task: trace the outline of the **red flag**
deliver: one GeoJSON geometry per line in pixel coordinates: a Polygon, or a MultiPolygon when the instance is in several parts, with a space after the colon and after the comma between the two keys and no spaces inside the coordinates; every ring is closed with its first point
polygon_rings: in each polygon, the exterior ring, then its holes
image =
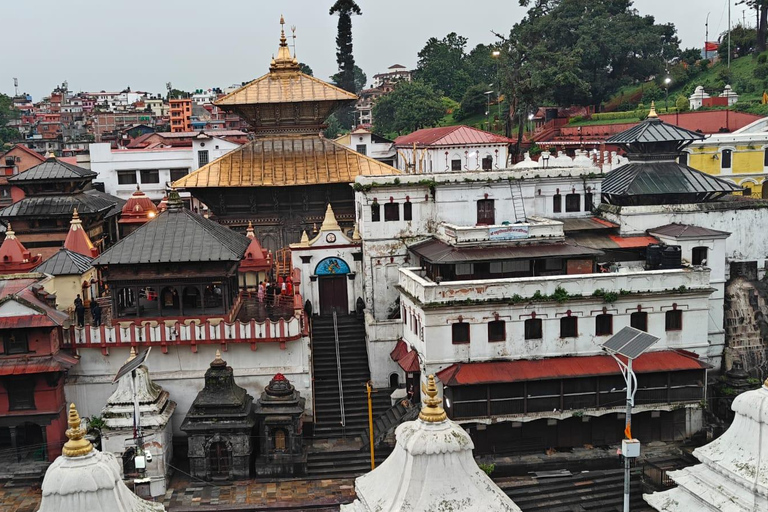
{"type": "Polygon", "coordinates": [[[719,47],[719,43],[715,42],[705,42],[705,48],[704,48],[706,52],[715,51],[717,51],[719,47]]]}

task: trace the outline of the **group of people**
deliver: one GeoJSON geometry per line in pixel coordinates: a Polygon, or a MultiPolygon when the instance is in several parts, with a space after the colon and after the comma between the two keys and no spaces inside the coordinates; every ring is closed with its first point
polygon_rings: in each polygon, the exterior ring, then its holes
{"type": "Polygon", "coordinates": [[[292,277],[288,276],[279,276],[275,282],[270,282],[268,279],[264,281],[260,281],[258,286],[257,295],[259,303],[274,306],[278,305],[281,297],[292,297],[294,293],[292,277]]]}
{"type": "MultiPolygon", "coordinates": [[[[82,328],[85,324],[85,306],[83,300],[78,293],[74,301],[75,313],[78,327],[82,328]]],[[[99,305],[97,300],[93,299],[90,303],[90,308],[92,323],[92,325],[97,327],[101,325],[101,319],[102,313],[101,306],[99,305]]]]}

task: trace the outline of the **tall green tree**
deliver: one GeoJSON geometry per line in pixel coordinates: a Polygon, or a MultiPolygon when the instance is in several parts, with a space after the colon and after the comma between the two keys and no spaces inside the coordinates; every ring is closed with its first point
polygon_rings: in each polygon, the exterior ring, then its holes
{"type": "Polygon", "coordinates": [[[313,76],[313,71],[311,67],[305,63],[301,62],[300,61],[299,66],[301,72],[310,76],[313,76]]]}
{"type": "Polygon", "coordinates": [[[768,26],[768,0],[742,0],[736,5],[745,5],[756,11],[757,18],[756,31],[756,44],[755,49],[756,53],[761,53],[767,50],[768,26]]]}
{"type": "MultiPolygon", "coordinates": [[[[364,72],[359,66],[355,65],[354,68],[354,88],[353,92],[357,94],[365,88],[367,80],[367,76],[364,72]]],[[[332,82],[341,88],[340,84],[342,79],[341,73],[336,73],[330,77],[332,82]]]]}
{"type": "Polygon", "coordinates": [[[397,84],[392,92],[379,98],[374,105],[372,114],[374,122],[374,132],[384,135],[397,135],[414,131],[423,128],[436,126],[445,114],[445,109],[439,93],[429,85],[423,82],[416,80],[412,82],[403,81],[397,84]]]}
{"type": "Polygon", "coordinates": [[[0,151],[7,145],[20,139],[21,139],[21,134],[14,128],[5,126],[11,121],[19,118],[19,113],[13,106],[12,98],[4,94],[0,93],[0,151]]]}
{"type": "Polygon", "coordinates": [[[453,32],[441,39],[430,38],[418,54],[417,68],[414,73],[414,78],[418,79],[429,85],[455,101],[460,101],[467,88],[475,83],[467,70],[465,49],[468,39],[453,32]]]}
{"type": "MultiPolygon", "coordinates": [[[[329,10],[330,15],[339,15],[336,40],[337,48],[337,59],[339,79],[337,85],[347,91],[355,93],[355,63],[353,54],[352,31],[352,15],[361,15],[362,11],[354,0],[337,0],[329,10]]],[[[353,108],[352,106],[339,110],[339,116],[342,126],[351,126],[354,118],[353,108]]]]}

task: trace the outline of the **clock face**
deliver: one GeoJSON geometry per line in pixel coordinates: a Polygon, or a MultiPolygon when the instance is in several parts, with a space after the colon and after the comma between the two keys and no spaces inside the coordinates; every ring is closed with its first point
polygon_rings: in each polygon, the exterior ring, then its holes
{"type": "Polygon", "coordinates": [[[336,240],[336,236],[334,235],[336,234],[330,233],[326,235],[326,241],[329,243],[334,243],[336,240]]]}

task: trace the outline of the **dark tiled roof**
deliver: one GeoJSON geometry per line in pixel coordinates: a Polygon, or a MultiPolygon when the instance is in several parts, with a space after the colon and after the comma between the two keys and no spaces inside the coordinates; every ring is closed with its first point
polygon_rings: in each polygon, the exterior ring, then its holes
{"type": "Polygon", "coordinates": [[[633,127],[614,135],[606,140],[606,144],[625,144],[682,141],[691,141],[700,140],[704,138],[703,134],[695,132],[673,125],[664,122],[657,118],[649,118],[633,127]]]}
{"type": "Polygon", "coordinates": [[[179,211],[167,210],[129,235],[107,250],[94,261],[93,265],[108,265],[156,263],[206,262],[215,261],[240,261],[251,240],[233,231],[228,228],[185,209],[179,211]]]}
{"type": "Polygon", "coordinates": [[[98,173],[53,158],[49,158],[43,162],[17,175],[8,178],[9,182],[16,183],[22,183],[31,181],[46,180],[73,180],[92,179],[96,177],[98,173]]]}
{"type": "Polygon", "coordinates": [[[82,274],[92,267],[92,263],[93,259],[62,247],[58,252],[35,269],[35,272],[46,273],[54,276],[65,275],[78,275],[82,274]]]}
{"type": "Polygon", "coordinates": [[[691,238],[714,237],[727,237],[731,233],[723,231],[697,226],[686,224],[672,223],[667,225],[647,230],[649,233],[659,236],[666,236],[680,239],[691,238]]]}
{"type": "Polygon", "coordinates": [[[121,214],[123,208],[127,201],[126,200],[106,193],[96,189],[91,189],[86,191],[85,190],[85,194],[108,201],[113,202],[114,206],[111,210],[106,213],[106,218],[121,214]]]}
{"type": "Polygon", "coordinates": [[[9,219],[16,217],[51,216],[63,216],[70,218],[75,207],[81,215],[85,215],[106,212],[116,208],[120,211],[125,201],[92,189],[86,192],[72,195],[50,196],[32,196],[26,197],[0,211],[0,218],[9,219]]]}
{"type": "Polygon", "coordinates": [[[742,191],[741,187],[726,181],[672,161],[660,162],[631,162],[608,173],[602,182],[601,188],[602,194],[615,195],[637,195],[698,194],[721,194],[742,191]]]}

